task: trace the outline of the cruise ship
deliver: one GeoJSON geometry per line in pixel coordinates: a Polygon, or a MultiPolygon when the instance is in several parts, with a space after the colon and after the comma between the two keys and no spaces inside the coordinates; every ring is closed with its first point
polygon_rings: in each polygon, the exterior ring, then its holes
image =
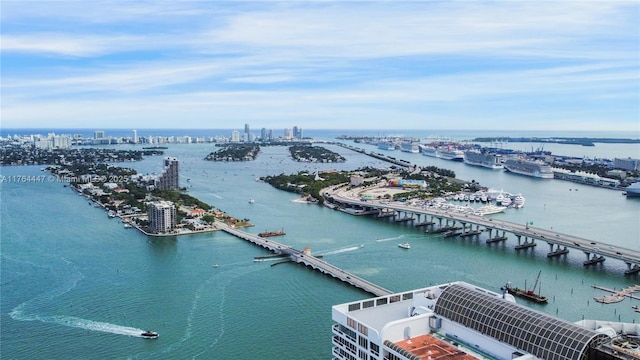
{"type": "Polygon", "coordinates": [[[437,157],[447,160],[458,161],[463,161],[464,159],[464,152],[455,148],[449,147],[450,146],[446,146],[444,147],[438,148],[437,153],[437,157]]]}
{"type": "Polygon", "coordinates": [[[437,151],[436,147],[431,146],[427,145],[420,145],[420,151],[422,154],[422,155],[434,157],[437,157],[437,151]]]}
{"type": "Polygon", "coordinates": [[[538,178],[549,179],[554,179],[554,174],[551,167],[543,162],[534,160],[529,160],[520,158],[518,159],[510,159],[506,160],[504,164],[504,168],[508,171],[514,173],[538,178]]]}
{"type": "Polygon", "coordinates": [[[640,356],[638,335],[640,331],[640,324],[620,323],[606,321],[584,320],[574,323],[560,319],[551,315],[516,303],[514,296],[505,291],[498,293],[464,282],[453,282],[332,306],[332,319],[335,323],[332,328],[332,358],[340,360],[370,359],[417,360],[440,359],[465,360],[489,359],[504,360],[519,360],[636,359],[640,356]]]}
{"type": "Polygon", "coordinates": [[[476,150],[469,150],[464,152],[464,163],[469,165],[485,167],[491,169],[503,169],[502,156],[499,154],[489,153],[476,150]]]}
{"type": "Polygon", "coordinates": [[[378,144],[378,148],[384,150],[395,150],[395,144],[391,141],[379,141],[378,144]]]}
{"type": "Polygon", "coordinates": [[[636,182],[634,183],[633,183],[626,188],[625,193],[627,197],[640,197],[640,182],[636,182]]]}
{"type": "Polygon", "coordinates": [[[418,144],[409,141],[405,141],[400,144],[400,150],[404,152],[415,153],[419,153],[420,151],[418,144]]]}

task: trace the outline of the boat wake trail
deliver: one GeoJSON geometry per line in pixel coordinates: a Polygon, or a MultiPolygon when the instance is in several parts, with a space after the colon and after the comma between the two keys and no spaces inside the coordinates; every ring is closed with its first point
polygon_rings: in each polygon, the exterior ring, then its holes
{"type": "Polygon", "coordinates": [[[214,193],[211,195],[219,199],[223,199],[223,197],[217,194],[214,193]]]}
{"type": "Polygon", "coordinates": [[[65,273],[64,278],[60,285],[29,300],[20,304],[11,310],[9,314],[12,319],[19,321],[37,321],[88,330],[104,332],[116,334],[141,337],[143,330],[130,327],[84,319],[76,317],[60,315],[43,315],[37,314],[34,310],[40,308],[42,304],[50,303],[51,301],[64,295],[73,290],[84,277],[78,270],[73,263],[63,258],[60,259],[66,264],[64,271],[58,270],[65,273]]]}
{"type": "Polygon", "coordinates": [[[389,241],[398,240],[406,236],[404,235],[400,235],[400,236],[388,238],[378,239],[374,240],[377,242],[384,242],[389,241]]]}
{"type": "Polygon", "coordinates": [[[338,249],[337,250],[333,250],[323,251],[316,253],[316,255],[324,255],[322,256],[338,254],[348,252],[355,251],[360,249],[364,247],[364,245],[359,245],[361,246],[356,246],[338,249]]]}
{"type": "Polygon", "coordinates": [[[144,330],[132,327],[128,327],[109,323],[101,322],[68,316],[54,315],[56,316],[32,316],[27,320],[37,320],[42,322],[88,330],[137,337],[142,337],[141,335],[144,330]]]}

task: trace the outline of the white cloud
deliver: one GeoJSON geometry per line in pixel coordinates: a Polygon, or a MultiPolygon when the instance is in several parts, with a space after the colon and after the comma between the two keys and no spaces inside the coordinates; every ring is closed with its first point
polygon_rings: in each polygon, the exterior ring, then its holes
{"type": "Polygon", "coordinates": [[[454,127],[468,126],[467,116],[486,117],[484,121],[504,121],[504,126],[518,126],[511,119],[548,118],[554,127],[558,118],[597,117],[615,105],[617,120],[629,127],[629,118],[638,117],[639,75],[638,3],[632,2],[536,2],[246,2],[225,3],[203,2],[62,2],[36,2],[34,7],[19,7],[13,2],[2,2],[2,110],[3,124],[42,124],[42,113],[61,124],[73,121],[136,121],[140,126],[155,126],[157,119],[189,119],[195,124],[206,124],[210,118],[263,121],[314,122],[335,119],[337,125],[362,126],[387,126],[389,118],[404,118],[403,124],[421,125],[427,119],[450,119],[442,122],[454,127]],[[511,112],[503,116],[487,109],[488,105],[511,112]],[[584,109],[571,109],[567,104],[587,102],[584,109]],[[29,59],[24,67],[12,58],[29,59]],[[552,96],[561,107],[550,106],[552,96]],[[514,114],[513,103],[522,107],[514,114]]]}

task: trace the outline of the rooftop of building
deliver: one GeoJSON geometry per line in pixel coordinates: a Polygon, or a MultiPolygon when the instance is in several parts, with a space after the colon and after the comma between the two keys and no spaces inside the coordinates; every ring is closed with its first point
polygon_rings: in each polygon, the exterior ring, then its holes
{"type": "Polygon", "coordinates": [[[395,342],[395,345],[410,352],[412,354],[423,360],[438,360],[442,359],[455,360],[477,360],[477,358],[462,351],[458,348],[433,336],[426,334],[395,342]]]}

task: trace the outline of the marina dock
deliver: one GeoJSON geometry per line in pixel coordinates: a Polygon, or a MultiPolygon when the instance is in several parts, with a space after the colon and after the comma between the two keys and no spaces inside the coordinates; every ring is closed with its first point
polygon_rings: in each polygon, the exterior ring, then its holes
{"type": "Polygon", "coordinates": [[[612,303],[621,302],[627,297],[632,298],[630,299],[640,300],[640,297],[632,295],[635,292],[640,292],[640,285],[636,285],[632,286],[622,289],[618,290],[612,289],[607,288],[596,285],[592,285],[593,289],[594,288],[612,293],[612,295],[608,295],[601,297],[593,297],[598,302],[607,304],[612,303]]]}

